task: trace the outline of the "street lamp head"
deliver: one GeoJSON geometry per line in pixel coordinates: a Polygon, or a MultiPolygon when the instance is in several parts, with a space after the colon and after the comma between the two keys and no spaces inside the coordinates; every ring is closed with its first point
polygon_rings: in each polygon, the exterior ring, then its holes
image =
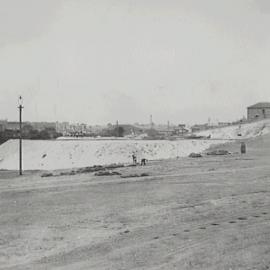
{"type": "Polygon", "coordinates": [[[22,107],[23,105],[23,100],[22,96],[19,96],[18,103],[19,107],[22,107]]]}

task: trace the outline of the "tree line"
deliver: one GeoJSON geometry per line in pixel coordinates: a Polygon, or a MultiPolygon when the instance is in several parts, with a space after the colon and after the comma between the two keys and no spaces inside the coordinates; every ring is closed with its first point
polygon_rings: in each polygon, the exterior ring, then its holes
{"type": "MultiPolygon", "coordinates": [[[[29,125],[24,125],[22,128],[22,137],[23,139],[42,140],[55,139],[59,137],[63,135],[55,130],[57,129],[51,127],[45,128],[42,130],[38,130],[33,128],[33,126],[29,125]]],[[[5,142],[10,139],[17,139],[21,136],[19,130],[13,130],[5,129],[7,130],[0,131],[0,144],[4,143],[5,142]]]]}

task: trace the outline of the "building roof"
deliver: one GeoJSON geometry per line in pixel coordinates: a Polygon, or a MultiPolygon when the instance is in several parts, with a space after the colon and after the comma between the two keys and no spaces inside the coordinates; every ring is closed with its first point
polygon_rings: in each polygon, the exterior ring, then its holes
{"type": "Polygon", "coordinates": [[[270,102],[260,102],[258,103],[257,103],[253,105],[248,107],[248,109],[251,108],[260,108],[258,109],[265,108],[270,108],[270,102]]]}

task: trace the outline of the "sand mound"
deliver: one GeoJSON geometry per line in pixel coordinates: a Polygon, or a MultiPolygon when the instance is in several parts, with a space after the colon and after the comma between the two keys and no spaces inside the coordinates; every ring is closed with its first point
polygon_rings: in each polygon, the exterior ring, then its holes
{"type": "MultiPolygon", "coordinates": [[[[164,159],[188,156],[192,152],[200,152],[208,148],[211,144],[215,143],[208,140],[202,140],[158,141],[83,141],[61,141],[57,140],[53,141],[43,141],[23,140],[23,167],[27,170],[46,170],[74,168],[97,165],[103,165],[115,163],[128,163],[132,161],[131,155],[135,152],[139,161],[141,157],[150,160],[164,159]]],[[[0,146],[0,169],[4,169],[13,170],[18,169],[18,140],[10,140],[0,146]]]]}
{"type": "Polygon", "coordinates": [[[262,135],[269,134],[270,132],[270,120],[269,119],[256,122],[239,125],[229,126],[228,127],[212,129],[196,133],[198,135],[203,136],[207,136],[211,135],[211,139],[239,139],[244,138],[242,139],[253,138],[262,135]]]}

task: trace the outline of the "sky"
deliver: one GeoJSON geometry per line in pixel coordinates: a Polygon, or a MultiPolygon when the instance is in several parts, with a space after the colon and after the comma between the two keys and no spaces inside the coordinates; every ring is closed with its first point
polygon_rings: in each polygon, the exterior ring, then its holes
{"type": "Polygon", "coordinates": [[[79,0],[0,0],[0,119],[16,120],[18,116],[17,102],[19,94],[24,97],[24,120],[33,121],[58,121],[81,122],[89,124],[125,123],[148,123],[151,113],[155,123],[201,123],[210,121],[231,121],[239,119],[246,114],[246,107],[260,101],[270,101],[270,37],[269,33],[270,21],[270,0],[79,0]]]}

